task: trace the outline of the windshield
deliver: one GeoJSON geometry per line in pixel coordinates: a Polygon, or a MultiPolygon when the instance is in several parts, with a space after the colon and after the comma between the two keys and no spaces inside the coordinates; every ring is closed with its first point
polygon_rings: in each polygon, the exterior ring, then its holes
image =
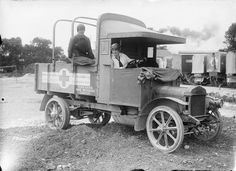
{"type": "Polygon", "coordinates": [[[155,52],[156,44],[152,42],[148,41],[148,39],[144,38],[134,37],[136,38],[124,38],[120,39],[116,38],[117,39],[112,39],[112,44],[114,43],[118,43],[120,46],[120,51],[126,54],[129,58],[136,59],[153,58],[155,58],[155,52]]]}

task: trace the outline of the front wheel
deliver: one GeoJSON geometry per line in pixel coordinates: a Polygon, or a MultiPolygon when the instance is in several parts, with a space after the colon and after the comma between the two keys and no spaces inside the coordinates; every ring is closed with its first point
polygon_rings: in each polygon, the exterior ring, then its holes
{"type": "Polygon", "coordinates": [[[179,148],[183,141],[184,137],[184,128],[183,123],[180,117],[176,111],[171,108],[167,106],[160,106],[156,107],[150,112],[146,122],[146,129],[148,137],[150,141],[153,146],[161,151],[166,153],[170,153],[174,151],[178,148],[179,148]]]}
{"type": "Polygon", "coordinates": [[[193,134],[196,139],[203,141],[212,141],[217,139],[221,133],[222,131],[222,125],[223,125],[220,113],[218,110],[213,110],[215,111],[210,110],[206,113],[209,115],[205,120],[201,121],[201,124],[197,126],[194,130],[194,134],[193,134]]]}
{"type": "Polygon", "coordinates": [[[47,123],[49,127],[59,129],[64,129],[68,128],[70,120],[70,113],[68,105],[62,98],[56,97],[52,97],[48,102],[45,109],[45,115],[46,123],[47,123]]]}

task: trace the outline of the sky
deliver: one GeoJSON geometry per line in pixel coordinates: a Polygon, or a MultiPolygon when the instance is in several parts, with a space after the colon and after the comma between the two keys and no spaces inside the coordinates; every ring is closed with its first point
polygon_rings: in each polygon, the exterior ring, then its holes
{"type": "MultiPolygon", "coordinates": [[[[96,18],[103,13],[116,13],[130,16],[138,19],[144,22],[147,27],[151,27],[156,30],[166,34],[186,37],[187,41],[185,45],[172,45],[167,47],[174,53],[178,53],[178,51],[195,50],[200,50],[204,51],[217,50],[226,46],[222,43],[225,40],[224,35],[227,30],[232,23],[236,22],[236,0],[118,0],[69,0],[65,1],[61,0],[0,0],[0,32],[2,38],[21,37],[23,44],[28,44],[36,37],[41,37],[52,41],[53,25],[56,20],[61,19],[73,19],[78,16],[83,16],[96,18]]],[[[71,33],[71,24],[67,23],[61,23],[57,25],[56,32],[56,46],[61,46],[64,50],[65,54],[67,54],[67,49],[71,33]]],[[[90,38],[93,47],[95,47],[95,28],[88,27],[85,34],[90,38]]]]}

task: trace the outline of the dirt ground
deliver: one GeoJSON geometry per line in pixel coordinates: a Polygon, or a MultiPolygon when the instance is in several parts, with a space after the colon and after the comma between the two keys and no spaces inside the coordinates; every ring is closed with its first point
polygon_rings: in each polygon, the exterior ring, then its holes
{"type": "Polygon", "coordinates": [[[72,126],[66,130],[50,130],[44,123],[44,113],[39,111],[39,107],[42,97],[34,92],[34,79],[33,75],[26,75],[18,79],[10,78],[0,78],[0,93],[1,97],[0,108],[0,164],[4,171],[9,170],[73,170],[120,171],[143,170],[147,171],[158,170],[190,169],[213,170],[230,170],[235,169],[236,139],[236,129],[235,118],[236,108],[234,104],[226,104],[221,113],[226,117],[223,117],[223,130],[222,134],[218,140],[214,142],[204,143],[194,139],[190,136],[186,136],[180,149],[173,153],[169,154],[163,154],[152,147],[148,139],[145,131],[135,132],[133,128],[111,122],[103,127],[86,123],[76,122],[72,122],[72,126]]]}

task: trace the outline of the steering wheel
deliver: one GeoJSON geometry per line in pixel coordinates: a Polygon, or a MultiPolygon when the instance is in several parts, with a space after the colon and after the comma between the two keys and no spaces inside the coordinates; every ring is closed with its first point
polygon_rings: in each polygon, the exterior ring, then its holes
{"type": "Polygon", "coordinates": [[[141,61],[142,60],[136,59],[131,60],[127,65],[126,68],[138,68],[138,66],[141,61]]]}

